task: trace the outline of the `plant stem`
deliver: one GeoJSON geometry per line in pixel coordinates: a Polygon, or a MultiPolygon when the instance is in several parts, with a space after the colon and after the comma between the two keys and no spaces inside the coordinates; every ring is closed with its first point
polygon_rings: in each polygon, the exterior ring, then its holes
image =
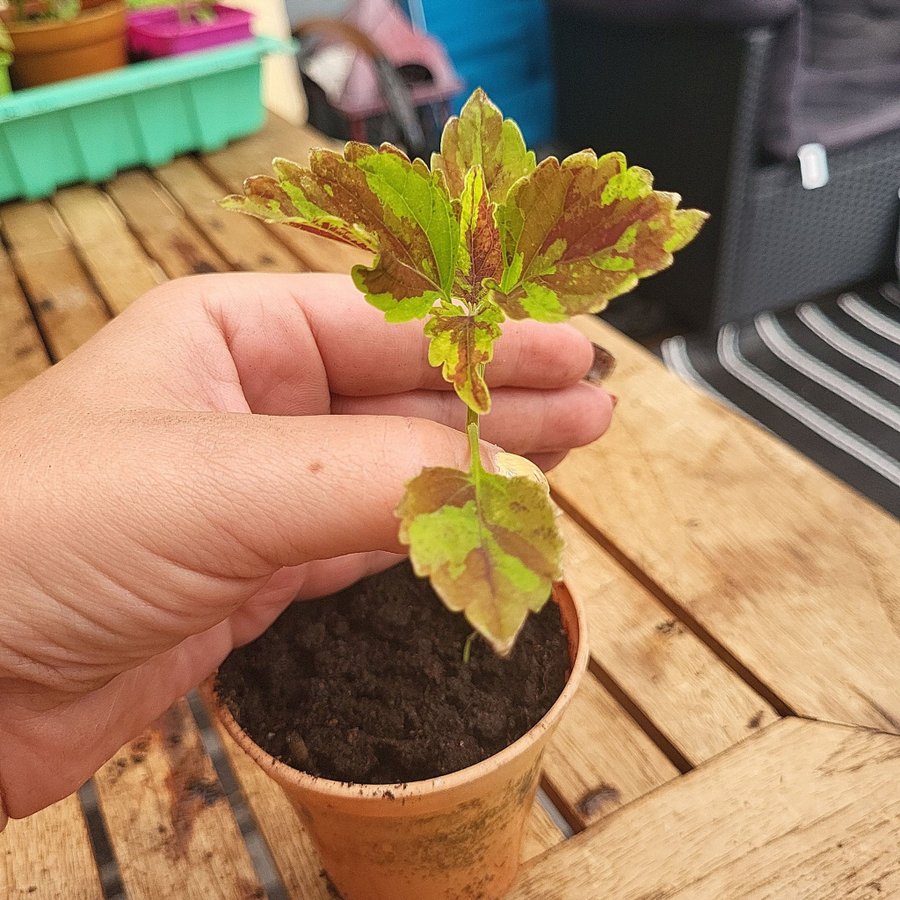
{"type": "Polygon", "coordinates": [[[484,470],[480,456],[479,432],[480,432],[478,415],[469,410],[467,416],[467,424],[466,428],[469,440],[470,456],[470,470],[477,485],[481,475],[484,470]]]}
{"type": "Polygon", "coordinates": [[[470,661],[472,644],[477,636],[477,631],[472,631],[465,641],[462,656],[462,660],[465,665],[468,665],[470,661]]]}
{"type": "MultiPolygon", "coordinates": [[[[467,411],[466,430],[469,438],[470,454],[470,470],[477,487],[481,475],[484,471],[480,455],[480,446],[479,442],[480,434],[480,417],[475,411],[467,407],[467,411]]],[[[482,364],[479,368],[479,375],[483,377],[484,365],[482,364]]]]}

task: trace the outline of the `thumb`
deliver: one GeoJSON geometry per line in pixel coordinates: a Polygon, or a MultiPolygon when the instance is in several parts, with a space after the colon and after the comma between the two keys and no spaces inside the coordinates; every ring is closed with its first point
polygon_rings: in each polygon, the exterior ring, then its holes
{"type": "MultiPolygon", "coordinates": [[[[177,415],[174,424],[170,413],[165,419],[166,443],[176,438],[182,450],[158,456],[153,476],[166,498],[177,497],[177,515],[170,500],[142,511],[143,528],[153,528],[152,537],[168,535],[176,522],[178,533],[165,553],[174,559],[187,547],[201,548],[209,558],[199,560],[206,570],[246,578],[267,575],[281,567],[363,551],[400,549],[395,511],[407,483],[426,466],[469,467],[469,446],[465,434],[426,419],[368,416],[277,417],[221,414],[177,415]]],[[[492,469],[496,447],[483,443],[482,456],[492,469]]],[[[150,437],[142,430],[144,453],[150,437]]],[[[176,559],[181,565],[192,565],[189,559],[176,559]]]]}

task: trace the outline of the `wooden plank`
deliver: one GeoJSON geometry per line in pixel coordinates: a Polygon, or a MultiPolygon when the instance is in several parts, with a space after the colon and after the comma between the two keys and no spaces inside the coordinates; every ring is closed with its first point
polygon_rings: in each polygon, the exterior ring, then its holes
{"type": "Polygon", "coordinates": [[[328,883],[323,874],[318,858],[308,835],[281,789],[244,753],[223,728],[211,711],[209,716],[253,815],[257,826],[267,844],[286,889],[287,895],[305,900],[331,900],[328,883]]]}
{"type": "MultiPolygon", "coordinates": [[[[243,181],[251,175],[271,173],[271,159],[281,156],[305,164],[310,150],[315,147],[340,148],[340,144],[308,128],[300,129],[290,125],[275,115],[270,114],[265,127],[259,132],[222,150],[206,155],[202,158],[203,164],[229,192],[240,192],[243,181]]],[[[274,228],[279,240],[286,244],[312,271],[348,272],[353,265],[370,260],[372,256],[355,248],[286,227],[274,228]]]]}
{"type": "Polygon", "coordinates": [[[108,321],[109,311],[91,283],[71,245],[70,237],[58,215],[48,202],[8,204],[0,208],[0,223],[10,250],[11,259],[41,327],[54,362],[79,346],[108,321]]]}
{"type": "MultiPolygon", "coordinates": [[[[323,873],[315,850],[309,837],[280,788],[244,753],[220,724],[214,714],[210,713],[210,718],[260,831],[266,841],[289,897],[296,897],[305,900],[329,900],[334,896],[323,873]]],[[[528,823],[521,858],[527,860],[554,846],[564,839],[562,833],[543,808],[537,802],[528,823]]]]}
{"type": "Polygon", "coordinates": [[[137,169],[122,173],[106,186],[108,194],[116,204],[147,251],[169,278],[208,273],[229,271],[230,267],[193,224],[189,221],[180,205],[147,171],[137,169]]]}
{"type": "Polygon", "coordinates": [[[582,900],[586,897],[614,897],[618,900],[678,897],[693,900],[732,898],[814,898],[822,900],[900,896],[900,865],[897,854],[900,830],[900,740],[897,736],[860,729],[788,718],[775,724],[721,756],[568,841],[525,868],[510,895],[510,900],[544,900],[551,884],[555,900],[582,900]]]}
{"type": "Polygon", "coordinates": [[[682,383],[647,352],[596,319],[579,320],[581,329],[619,359],[609,386],[620,398],[612,428],[600,442],[575,452],[551,475],[551,484],[565,502],[601,533],[630,563],[657,584],[733,656],[803,716],[900,731],[900,589],[900,524],[776,439],[682,383]]]}
{"type": "Polygon", "coordinates": [[[101,810],[107,823],[110,839],[129,898],[204,900],[211,897],[244,900],[265,897],[238,828],[185,700],[178,701],[142,736],[127,745],[94,776],[101,810]]]}
{"type": "Polygon", "coordinates": [[[650,592],[623,569],[567,516],[558,521],[566,544],[564,572],[569,588],[585,605],[592,656],[693,766],[733,745],[778,718],[774,710],[661,604],[650,592]]]}
{"type": "Polygon", "coordinates": [[[613,699],[595,678],[588,672],[570,707],[563,718],[545,754],[543,768],[546,789],[574,828],[579,828],[599,819],[677,776],[680,772],[613,699]]]}
{"type": "Polygon", "coordinates": [[[564,835],[545,809],[540,804],[536,802],[526,827],[521,857],[523,861],[529,860],[552,848],[564,840],[564,835]]]}
{"type": "Polygon", "coordinates": [[[0,400],[49,366],[50,362],[40,334],[7,254],[0,245],[0,400]]]}
{"type": "Polygon", "coordinates": [[[191,157],[181,157],[155,171],[156,176],[182,207],[186,215],[203,233],[232,268],[246,271],[265,272],[296,272],[305,269],[303,263],[272,235],[273,228],[246,216],[223,210],[217,202],[225,195],[221,186],[191,157]]]}
{"type": "Polygon", "coordinates": [[[74,795],[25,819],[11,821],[0,837],[0,896],[13,900],[54,900],[64,897],[68,900],[96,900],[103,895],[86,825],[77,796],[74,795]]]}
{"type": "Polygon", "coordinates": [[[110,199],[96,187],[87,184],[61,190],[54,195],[53,204],[67,228],[83,262],[112,312],[117,315],[140,296],[165,280],[165,276],[158,266],[150,260],[130,230],[124,218],[110,199]]]}

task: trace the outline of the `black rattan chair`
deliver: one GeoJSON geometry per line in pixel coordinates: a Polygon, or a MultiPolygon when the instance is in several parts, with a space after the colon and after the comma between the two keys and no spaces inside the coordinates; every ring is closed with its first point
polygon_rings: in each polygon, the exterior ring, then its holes
{"type": "Polygon", "coordinates": [[[803,189],[799,161],[776,157],[764,143],[766,120],[780,100],[774,89],[779,63],[796,34],[799,0],[748,0],[656,2],[663,12],[648,14],[655,4],[646,0],[551,0],[558,90],[558,133],[563,149],[623,149],[630,161],[652,169],[658,187],[682,193],[686,205],[710,210],[712,217],[695,243],[680,254],[676,267],[640,285],[641,296],[662,298],[678,319],[696,328],[712,328],[766,309],[777,309],[865,279],[889,276],[897,227],[900,174],[900,128],[829,150],[830,180],[816,190],[803,189]],[[743,14],[728,15],[738,5],[743,14]]]}

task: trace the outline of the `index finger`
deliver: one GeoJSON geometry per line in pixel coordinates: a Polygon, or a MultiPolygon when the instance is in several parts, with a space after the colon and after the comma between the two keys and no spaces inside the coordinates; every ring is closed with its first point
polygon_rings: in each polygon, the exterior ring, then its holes
{"type": "MultiPolygon", "coordinates": [[[[308,378],[300,347],[308,355],[310,348],[304,330],[312,335],[332,393],[348,396],[370,396],[424,389],[450,389],[438,370],[428,364],[428,342],[423,332],[423,322],[386,323],[383,314],[368,304],[348,276],[329,274],[305,274],[297,275],[245,275],[209,276],[210,288],[204,302],[220,322],[248,398],[271,396],[270,375],[276,371],[280,379],[308,378]]],[[[563,388],[581,379],[592,366],[593,352],[590,342],[573,327],[533,322],[506,321],[487,375],[489,385],[549,389],[563,388]]]]}

